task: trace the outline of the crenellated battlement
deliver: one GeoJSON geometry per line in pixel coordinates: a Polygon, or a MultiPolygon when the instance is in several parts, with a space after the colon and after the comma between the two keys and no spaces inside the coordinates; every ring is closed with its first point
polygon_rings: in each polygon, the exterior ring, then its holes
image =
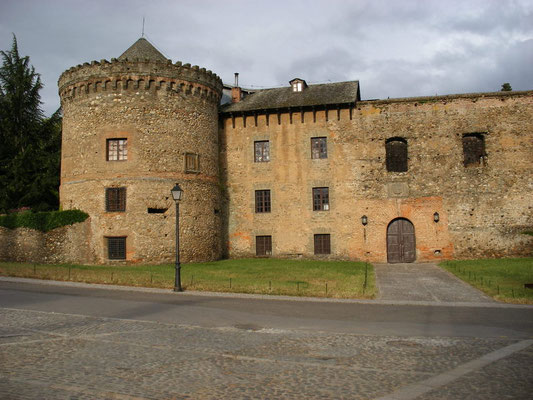
{"type": "Polygon", "coordinates": [[[136,90],[154,91],[165,90],[170,94],[177,93],[202,97],[209,101],[219,102],[222,91],[222,80],[213,72],[197,65],[185,64],[179,61],[173,64],[170,59],[165,62],[145,59],[123,60],[113,58],[109,61],[105,59],[83,63],[69,69],[60,76],[58,84],[60,98],[65,102],[81,96],[86,96],[92,93],[115,91],[136,90]]]}

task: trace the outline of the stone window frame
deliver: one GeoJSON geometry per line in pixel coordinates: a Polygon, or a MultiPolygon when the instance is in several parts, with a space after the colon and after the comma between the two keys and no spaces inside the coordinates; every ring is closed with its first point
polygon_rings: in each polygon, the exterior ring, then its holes
{"type": "Polygon", "coordinates": [[[486,145],[485,137],[487,133],[485,132],[473,132],[469,133],[462,134],[463,163],[464,168],[473,167],[484,166],[487,160],[486,145]]]}
{"type": "Polygon", "coordinates": [[[258,140],[254,141],[254,162],[257,163],[266,162],[270,162],[270,141],[268,140],[258,140]]]}
{"type": "Polygon", "coordinates": [[[200,171],[199,154],[195,153],[187,152],[188,153],[184,153],[184,169],[185,173],[200,173],[200,171]]]}
{"type": "Polygon", "coordinates": [[[316,255],[331,255],[331,234],[327,233],[318,233],[313,235],[314,253],[316,255]]]}
{"type": "Polygon", "coordinates": [[[105,208],[106,212],[126,212],[126,187],[109,187],[105,189],[105,208]]]}
{"type": "Polygon", "coordinates": [[[271,213],[271,193],[270,189],[262,189],[260,190],[255,190],[255,213],[271,213]]]}
{"type": "Polygon", "coordinates": [[[106,138],[106,161],[128,161],[128,148],[127,146],[128,142],[128,138],[121,137],[119,138],[106,138]],[[116,145],[115,149],[111,148],[116,145]]]}
{"type": "Polygon", "coordinates": [[[312,190],[313,207],[313,211],[330,211],[329,192],[329,187],[313,187],[312,190]]]}
{"type": "Polygon", "coordinates": [[[399,173],[408,171],[408,142],[406,138],[400,137],[393,137],[386,139],[385,143],[386,161],[386,168],[388,172],[397,172],[399,173]]]}
{"type": "Polygon", "coordinates": [[[318,137],[311,137],[311,159],[327,159],[328,157],[327,144],[327,137],[325,136],[322,136],[318,137]]]}
{"type": "Polygon", "coordinates": [[[107,258],[110,260],[116,260],[120,261],[122,260],[126,260],[127,236],[106,236],[107,252],[107,258]]]}
{"type": "Polygon", "coordinates": [[[256,256],[263,256],[263,257],[272,255],[272,235],[256,235],[256,256]]]}

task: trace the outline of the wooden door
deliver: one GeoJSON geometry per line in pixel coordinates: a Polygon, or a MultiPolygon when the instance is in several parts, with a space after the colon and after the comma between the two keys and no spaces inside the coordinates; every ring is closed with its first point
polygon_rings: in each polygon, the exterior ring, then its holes
{"type": "Polygon", "coordinates": [[[389,263],[407,263],[414,262],[416,258],[415,233],[413,224],[409,220],[400,218],[392,221],[389,225],[387,231],[387,257],[389,263]]]}

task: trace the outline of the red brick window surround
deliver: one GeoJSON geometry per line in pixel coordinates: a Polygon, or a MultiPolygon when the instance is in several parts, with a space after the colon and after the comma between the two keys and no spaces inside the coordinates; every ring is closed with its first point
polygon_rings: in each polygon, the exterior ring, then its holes
{"type": "Polygon", "coordinates": [[[107,139],[106,144],[106,157],[107,161],[127,161],[127,138],[113,138],[111,139],[107,139]]]}
{"type": "Polygon", "coordinates": [[[254,144],[254,162],[269,162],[270,160],[270,144],[268,140],[264,140],[266,141],[255,141],[254,144]]]}
{"type": "Polygon", "coordinates": [[[311,158],[314,159],[323,159],[327,158],[327,138],[325,137],[313,137],[315,138],[311,138],[311,158]]]}
{"type": "Polygon", "coordinates": [[[256,255],[259,256],[270,256],[272,253],[272,236],[268,235],[265,235],[261,236],[256,236],[256,255]]]}
{"type": "Polygon", "coordinates": [[[126,187],[119,187],[117,188],[106,188],[105,195],[106,207],[106,211],[111,212],[124,212],[126,209],[126,187]]]}
{"type": "Polygon", "coordinates": [[[316,255],[327,254],[331,254],[330,235],[331,234],[315,234],[314,237],[314,254],[316,255]]]}
{"type": "Polygon", "coordinates": [[[258,213],[267,213],[271,212],[271,205],[270,190],[256,190],[255,193],[255,212],[258,213]]]}
{"type": "Polygon", "coordinates": [[[108,259],[113,260],[126,260],[126,237],[107,237],[108,259]]]}
{"type": "Polygon", "coordinates": [[[329,187],[318,187],[313,189],[313,211],[329,211],[329,187]]]}

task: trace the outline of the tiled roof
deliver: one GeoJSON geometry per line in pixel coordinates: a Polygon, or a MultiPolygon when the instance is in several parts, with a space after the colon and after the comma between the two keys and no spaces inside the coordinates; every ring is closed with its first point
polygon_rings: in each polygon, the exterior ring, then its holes
{"type": "Polygon", "coordinates": [[[166,62],[167,58],[151,44],[148,40],[144,38],[140,38],[119,57],[118,60],[123,61],[127,59],[131,61],[136,60],[140,60],[161,61],[166,62]]]}
{"type": "Polygon", "coordinates": [[[222,112],[238,112],[293,108],[354,103],[360,100],[359,85],[359,81],[344,82],[310,85],[300,92],[294,92],[292,87],[288,87],[260,90],[246,96],[240,102],[224,105],[221,109],[222,112]]]}

